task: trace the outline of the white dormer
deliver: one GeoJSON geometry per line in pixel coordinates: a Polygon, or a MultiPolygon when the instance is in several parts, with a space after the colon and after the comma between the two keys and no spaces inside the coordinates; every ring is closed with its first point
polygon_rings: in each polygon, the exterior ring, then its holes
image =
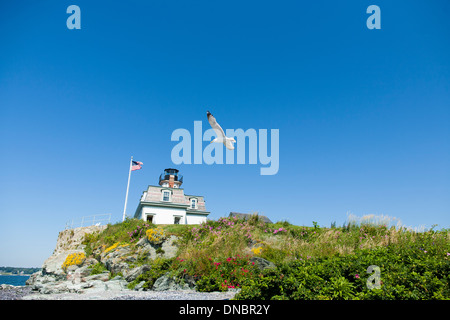
{"type": "Polygon", "coordinates": [[[171,196],[171,191],[167,189],[163,189],[161,192],[162,194],[162,196],[161,200],[167,202],[168,202],[172,201],[171,196]]]}
{"type": "Polygon", "coordinates": [[[198,209],[198,199],[196,198],[190,198],[190,204],[189,208],[192,209],[198,209]]]}

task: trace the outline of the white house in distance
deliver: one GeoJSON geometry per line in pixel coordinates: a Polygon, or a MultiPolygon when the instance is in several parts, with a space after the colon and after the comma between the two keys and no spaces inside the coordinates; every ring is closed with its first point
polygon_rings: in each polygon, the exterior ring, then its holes
{"type": "Polygon", "coordinates": [[[206,211],[205,205],[205,201],[203,196],[188,195],[184,194],[184,189],[180,188],[183,182],[183,176],[179,174],[177,169],[167,168],[159,178],[159,186],[148,185],[148,190],[144,191],[137,208],[134,217],[155,224],[199,224],[205,221],[210,212],[206,211]]]}

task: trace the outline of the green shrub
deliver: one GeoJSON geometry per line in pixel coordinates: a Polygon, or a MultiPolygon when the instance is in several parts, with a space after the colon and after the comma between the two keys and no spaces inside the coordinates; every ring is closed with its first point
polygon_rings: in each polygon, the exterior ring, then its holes
{"type": "Polygon", "coordinates": [[[253,262],[250,261],[248,256],[243,256],[237,255],[237,256],[219,259],[208,258],[207,262],[203,261],[202,264],[204,265],[202,275],[197,276],[197,265],[196,261],[186,261],[179,258],[177,268],[179,277],[186,273],[191,274],[198,278],[196,285],[198,291],[206,292],[217,291],[225,291],[231,288],[239,288],[246,278],[248,279],[256,277],[257,271],[253,262]]]}
{"type": "Polygon", "coordinates": [[[139,282],[145,281],[143,288],[147,290],[151,290],[155,281],[166,273],[171,271],[171,267],[173,263],[174,258],[167,259],[158,257],[158,258],[149,261],[151,266],[150,270],[138,276],[135,280],[128,284],[128,289],[133,289],[139,282]]]}
{"type": "Polygon", "coordinates": [[[91,271],[90,275],[100,274],[104,272],[104,271],[108,271],[106,267],[101,263],[99,262],[89,267],[90,270],[91,268],[91,271]]]}
{"type": "Polygon", "coordinates": [[[128,243],[136,242],[141,238],[145,236],[145,231],[150,228],[155,227],[149,223],[139,219],[130,218],[126,218],[124,222],[117,223],[112,225],[108,224],[107,228],[102,232],[101,236],[103,240],[102,244],[109,246],[117,242],[128,243]]]}
{"type": "Polygon", "coordinates": [[[355,251],[352,255],[337,255],[313,259],[299,260],[278,264],[278,269],[262,273],[259,278],[243,282],[242,290],[235,298],[240,299],[381,299],[385,300],[426,299],[450,299],[450,264],[448,251],[448,239],[446,234],[425,233],[418,235],[404,235],[403,240],[388,246],[355,251]],[[367,286],[367,281],[370,275],[366,271],[369,265],[376,265],[380,267],[381,288],[369,290],[367,286]]]}

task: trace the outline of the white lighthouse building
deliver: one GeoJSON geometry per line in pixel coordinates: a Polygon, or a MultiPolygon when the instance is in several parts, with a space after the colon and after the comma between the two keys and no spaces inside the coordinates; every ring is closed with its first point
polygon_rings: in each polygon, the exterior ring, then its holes
{"type": "Polygon", "coordinates": [[[204,196],[186,195],[181,187],[183,180],[183,176],[179,174],[179,170],[171,168],[167,168],[159,178],[159,186],[148,185],[148,190],[144,191],[137,208],[134,217],[155,224],[199,224],[205,221],[210,212],[206,211],[204,196]]]}

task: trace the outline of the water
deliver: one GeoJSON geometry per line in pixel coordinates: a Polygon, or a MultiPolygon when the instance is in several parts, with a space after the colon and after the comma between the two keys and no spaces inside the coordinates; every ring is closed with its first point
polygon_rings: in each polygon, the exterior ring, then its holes
{"type": "Polygon", "coordinates": [[[27,275],[0,275],[0,285],[3,284],[7,284],[17,286],[24,286],[27,284],[25,283],[29,278],[31,276],[27,275]]]}

